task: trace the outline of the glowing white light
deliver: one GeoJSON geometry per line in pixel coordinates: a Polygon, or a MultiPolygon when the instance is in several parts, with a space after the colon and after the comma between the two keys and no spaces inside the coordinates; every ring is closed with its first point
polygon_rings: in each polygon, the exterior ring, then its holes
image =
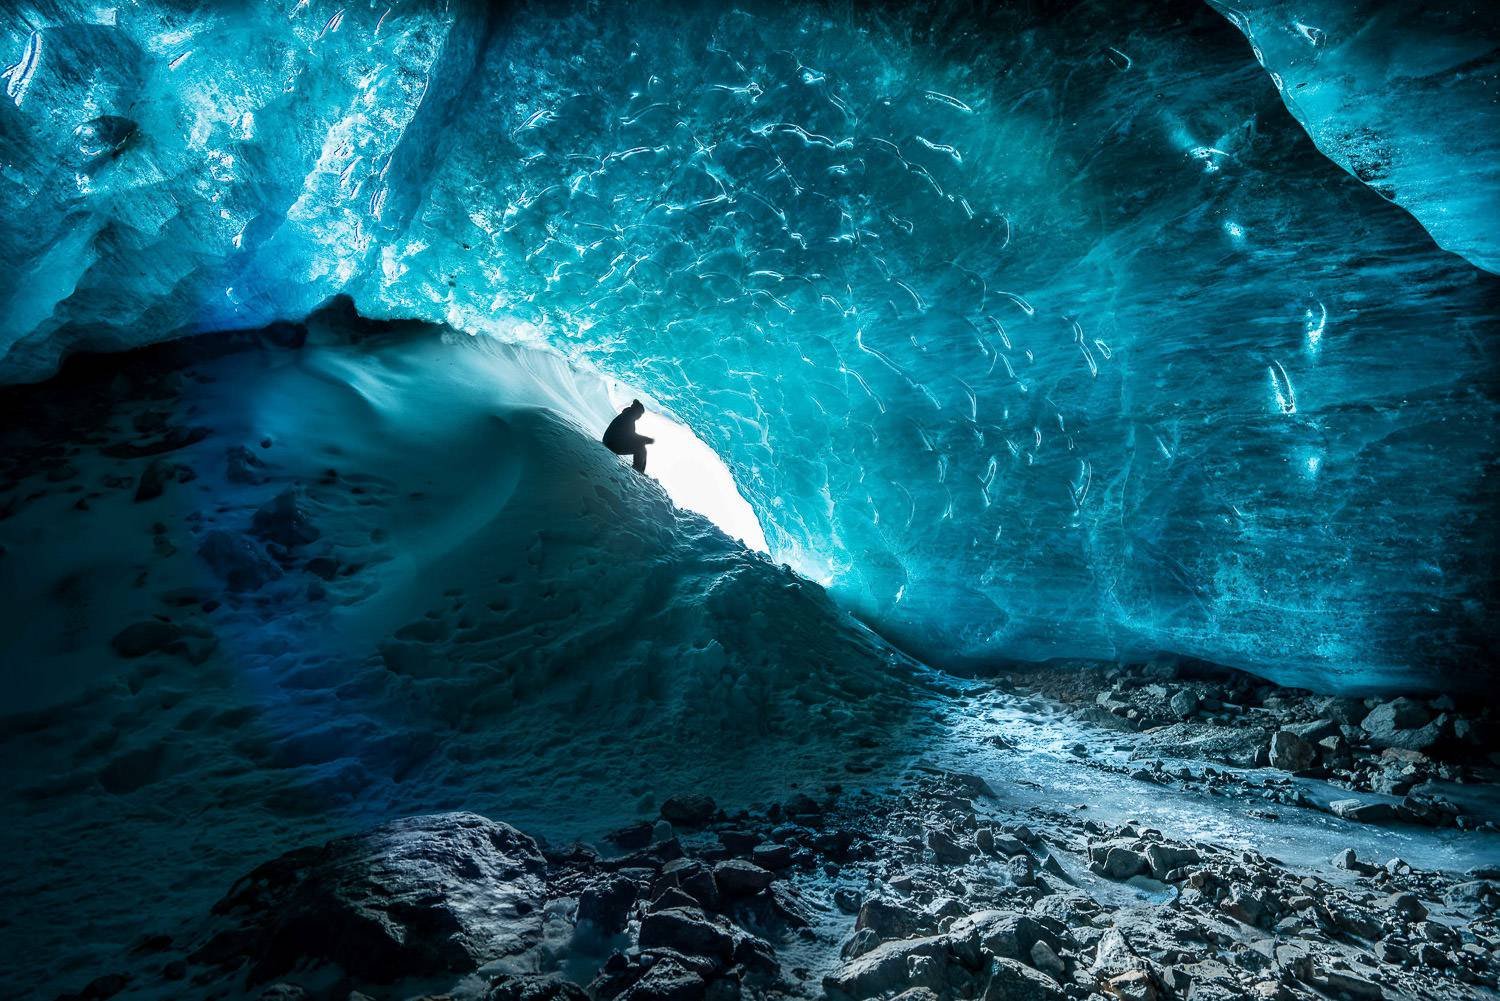
{"type": "MultiPolygon", "coordinates": [[[[732,538],[740,539],[751,550],[768,552],[768,546],[758,518],[740,492],[729,470],[717,453],[685,426],[649,408],[636,424],[637,432],[656,440],[648,449],[647,474],[656,479],[678,506],[705,516],[732,538]]],[[[622,387],[612,387],[611,397],[619,410],[628,405],[634,394],[622,387]]]]}

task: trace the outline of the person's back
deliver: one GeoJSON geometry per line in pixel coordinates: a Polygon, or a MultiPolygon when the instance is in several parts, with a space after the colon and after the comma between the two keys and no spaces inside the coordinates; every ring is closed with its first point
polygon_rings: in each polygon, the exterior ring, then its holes
{"type": "Polygon", "coordinates": [[[636,471],[644,472],[646,464],[646,445],[653,443],[654,439],[640,435],[635,430],[636,422],[644,413],[644,407],[639,400],[633,400],[631,405],[626,408],[611,421],[603,436],[603,444],[613,452],[622,455],[632,455],[634,460],[633,464],[636,471]]]}

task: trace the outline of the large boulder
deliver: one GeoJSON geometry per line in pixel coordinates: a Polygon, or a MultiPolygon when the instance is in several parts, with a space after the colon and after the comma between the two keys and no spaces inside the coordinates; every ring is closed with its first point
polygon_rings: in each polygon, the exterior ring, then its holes
{"type": "Polygon", "coordinates": [[[951,865],[964,864],[972,858],[973,850],[958,841],[950,834],[934,827],[926,833],[926,844],[939,863],[951,865]]]}
{"type": "Polygon", "coordinates": [[[481,997],[481,1001],[589,1001],[589,996],[582,987],[555,976],[531,975],[502,975],[493,981],[481,997]]]}
{"type": "Polygon", "coordinates": [[[1398,698],[1379,705],[1368,714],[1360,724],[1372,746],[1383,749],[1392,748],[1419,751],[1430,747],[1442,737],[1447,724],[1447,717],[1443,715],[1434,717],[1433,711],[1425,704],[1409,698],[1398,698]]]}
{"type": "Polygon", "coordinates": [[[1021,960],[1030,956],[1033,947],[1038,940],[1047,940],[1050,946],[1056,947],[1058,943],[1037,920],[1026,915],[996,910],[983,910],[959,919],[949,928],[948,937],[953,944],[954,951],[972,965],[978,965],[982,956],[997,957],[1009,960],[1021,960]]]}
{"type": "Polygon", "coordinates": [[[932,989],[942,996],[950,956],[946,939],[942,935],[885,943],[849,962],[837,972],[824,980],[825,991],[833,999],[867,999],[908,989],[922,987],[932,989]]]}
{"type": "Polygon", "coordinates": [[[619,996],[619,1001],[702,1001],[706,995],[706,986],[703,976],[675,958],[667,957],[656,962],[647,971],[644,976],[619,996]]]}
{"type": "Polygon", "coordinates": [[[1147,857],[1129,848],[1116,846],[1108,848],[1102,862],[1098,863],[1097,873],[1113,880],[1126,880],[1149,871],[1151,867],[1147,857]]]}
{"type": "Polygon", "coordinates": [[[1330,811],[1341,818],[1355,822],[1372,824],[1388,822],[1394,819],[1396,815],[1395,807],[1387,802],[1362,800],[1357,798],[1349,798],[1331,802],[1329,806],[1330,811]]]}
{"type": "Polygon", "coordinates": [[[587,923],[607,934],[612,934],[625,928],[630,910],[638,897],[638,886],[632,881],[620,876],[612,876],[597,880],[584,888],[578,895],[577,919],[581,923],[587,923]]]}
{"type": "Polygon", "coordinates": [[[1323,718],[1314,721],[1299,723],[1289,723],[1284,726],[1283,730],[1314,744],[1331,737],[1340,736],[1339,724],[1330,718],[1323,718]]]}
{"type": "Polygon", "coordinates": [[[1137,758],[1158,758],[1162,757],[1213,760],[1241,767],[1253,767],[1259,754],[1265,747],[1270,735],[1264,728],[1257,726],[1216,726],[1187,723],[1176,723],[1151,732],[1131,756],[1137,758]]]}
{"type": "Polygon", "coordinates": [[[859,909],[854,928],[856,932],[868,930],[873,934],[866,937],[873,943],[934,933],[937,929],[934,917],[900,901],[876,894],[864,900],[859,909]]]}
{"type": "Polygon", "coordinates": [[[495,962],[494,972],[523,972],[541,938],[546,864],[534,840],[513,828],[471,813],[452,813],[403,819],[317,847],[301,848],[263,865],[238,880],[213,912],[233,923],[196,952],[194,959],[227,967],[250,961],[249,983],[260,983],[307,964],[330,963],[361,980],[387,984],[407,977],[467,972],[495,962]]]}

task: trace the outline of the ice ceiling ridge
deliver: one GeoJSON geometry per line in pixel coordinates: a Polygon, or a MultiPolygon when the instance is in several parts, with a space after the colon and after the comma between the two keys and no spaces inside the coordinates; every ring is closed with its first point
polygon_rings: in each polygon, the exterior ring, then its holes
{"type": "Polygon", "coordinates": [[[1479,661],[1495,631],[1487,468],[1495,462],[1495,278],[1433,243],[1493,270],[1494,106],[1475,97],[1495,62],[1487,29],[1431,17],[1406,30],[1387,7],[1168,4],[1083,3],[1052,19],[1021,11],[833,13],[808,5],[664,12],[649,5],[518,4],[501,16],[484,3],[347,6],[294,2],[185,10],[146,1],[113,9],[50,1],[0,14],[6,100],[0,100],[0,378],[43,379],[65,354],[303,315],[338,292],[374,316],[409,316],[558,350],[656,396],[725,459],[765,526],[770,547],[929,660],[957,666],[1005,657],[1198,655],[1322,689],[1483,684],[1479,661]]]}

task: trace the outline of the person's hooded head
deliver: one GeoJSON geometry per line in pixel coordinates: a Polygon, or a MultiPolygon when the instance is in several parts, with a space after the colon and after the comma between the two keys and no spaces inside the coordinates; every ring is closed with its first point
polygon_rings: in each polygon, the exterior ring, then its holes
{"type": "Polygon", "coordinates": [[[637,418],[644,414],[645,408],[638,399],[634,399],[626,411],[632,412],[637,418]]]}

